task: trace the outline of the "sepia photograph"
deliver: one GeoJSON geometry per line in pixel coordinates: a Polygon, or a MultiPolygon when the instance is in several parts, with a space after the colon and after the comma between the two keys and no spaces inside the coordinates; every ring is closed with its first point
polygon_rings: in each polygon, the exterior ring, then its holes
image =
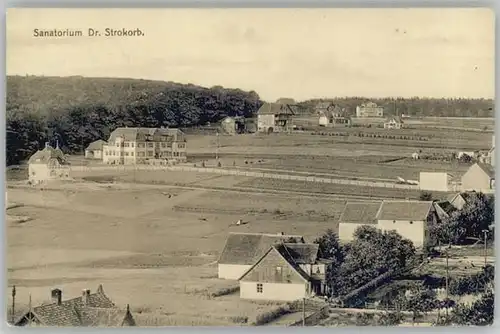
{"type": "Polygon", "coordinates": [[[28,327],[303,326],[330,327],[387,326],[414,327],[451,326],[490,326],[494,322],[495,235],[495,12],[486,8],[317,8],[105,9],[9,8],[6,15],[6,160],[5,191],[6,277],[5,316],[10,326],[28,327]]]}

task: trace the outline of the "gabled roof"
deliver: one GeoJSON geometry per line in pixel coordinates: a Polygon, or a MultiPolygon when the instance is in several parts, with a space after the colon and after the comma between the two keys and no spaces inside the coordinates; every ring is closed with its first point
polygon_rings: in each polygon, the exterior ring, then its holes
{"type": "Polygon", "coordinates": [[[302,270],[298,264],[294,262],[293,258],[289,255],[287,253],[283,247],[275,246],[271,246],[251,267],[242,274],[238,280],[242,280],[246,276],[265,259],[268,254],[272,252],[276,252],[304,281],[309,281],[310,277],[302,270]]]}
{"type": "Polygon", "coordinates": [[[397,123],[402,123],[400,124],[404,123],[401,117],[399,116],[391,116],[386,118],[386,122],[391,122],[393,120],[397,123]]]}
{"type": "Polygon", "coordinates": [[[492,179],[496,178],[495,177],[495,172],[492,166],[488,164],[482,163],[476,163],[477,166],[481,168],[482,171],[492,179]]]}
{"type": "Polygon", "coordinates": [[[233,232],[228,235],[225,246],[219,258],[218,263],[223,264],[252,265],[273,245],[285,242],[292,238],[299,243],[304,243],[303,236],[293,235],[267,234],[253,233],[235,233],[233,232]]]}
{"type": "Polygon", "coordinates": [[[162,136],[172,137],[176,142],[179,136],[183,135],[183,133],[180,129],[174,128],[145,128],[137,127],[131,128],[125,127],[121,127],[114,130],[110,135],[108,142],[114,142],[117,137],[121,137],[127,141],[160,141],[162,136]]]}
{"type": "Polygon", "coordinates": [[[377,220],[393,220],[416,221],[426,220],[429,213],[433,206],[433,201],[414,201],[402,200],[400,201],[383,201],[380,207],[379,211],[377,215],[377,220]]]}
{"type": "Polygon", "coordinates": [[[453,212],[457,210],[451,203],[451,202],[447,200],[443,200],[443,201],[436,202],[435,205],[439,206],[448,216],[453,212]]]}
{"type": "Polygon", "coordinates": [[[319,248],[319,244],[311,243],[286,243],[282,244],[275,246],[282,254],[291,257],[296,264],[315,264],[318,259],[319,248]]]}
{"type": "Polygon", "coordinates": [[[102,146],[107,144],[107,142],[103,140],[99,139],[89,144],[86,150],[92,151],[93,150],[102,150],[102,146]]]}
{"type": "Polygon", "coordinates": [[[376,217],[381,204],[380,202],[376,203],[365,203],[347,202],[343,210],[339,219],[340,223],[368,224],[377,224],[376,217]]]}
{"type": "Polygon", "coordinates": [[[66,162],[66,158],[64,157],[64,153],[58,148],[54,148],[46,144],[45,148],[36,152],[29,158],[28,163],[38,163],[42,164],[47,163],[52,159],[57,159],[60,164],[65,164],[66,162]]]}
{"type": "Polygon", "coordinates": [[[291,105],[287,104],[271,103],[265,103],[258,109],[257,114],[260,115],[293,115],[297,112],[294,111],[295,107],[291,105]]]}
{"type": "Polygon", "coordinates": [[[88,295],[87,303],[85,304],[82,296],[62,301],[60,305],[53,303],[35,307],[22,316],[16,323],[18,327],[26,324],[26,317],[31,314],[39,321],[42,326],[56,327],[97,326],[121,326],[124,320],[128,320],[129,324],[135,323],[128,307],[125,311],[118,309],[110,299],[105,294],[101,285],[96,292],[88,295]]]}
{"type": "Polygon", "coordinates": [[[448,202],[435,202],[437,201],[433,202],[433,206],[439,219],[442,220],[449,218],[450,213],[451,213],[456,209],[448,202]],[[447,208],[443,208],[443,207],[443,206],[447,208]]]}

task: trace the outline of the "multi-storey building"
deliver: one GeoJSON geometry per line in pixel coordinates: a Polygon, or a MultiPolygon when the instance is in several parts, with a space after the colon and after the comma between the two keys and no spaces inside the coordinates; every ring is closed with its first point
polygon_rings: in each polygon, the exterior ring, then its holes
{"type": "Polygon", "coordinates": [[[156,161],[165,162],[173,161],[178,162],[185,162],[187,158],[186,155],[186,141],[184,133],[178,129],[156,128],[125,128],[116,128],[110,135],[107,144],[103,146],[103,162],[109,164],[144,164],[156,161]]]}
{"type": "Polygon", "coordinates": [[[377,106],[378,105],[372,102],[369,102],[356,107],[356,117],[361,118],[365,118],[372,117],[379,118],[383,117],[384,111],[383,107],[377,106]]]}

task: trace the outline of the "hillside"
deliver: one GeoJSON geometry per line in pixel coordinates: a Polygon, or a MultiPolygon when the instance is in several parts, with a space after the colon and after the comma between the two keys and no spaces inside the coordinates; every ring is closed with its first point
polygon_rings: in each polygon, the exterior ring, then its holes
{"type": "Polygon", "coordinates": [[[107,137],[115,127],[128,126],[161,127],[159,126],[182,127],[193,126],[217,121],[228,115],[249,116],[256,112],[262,103],[257,93],[219,87],[206,88],[190,84],[133,79],[66,77],[10,76],[7,79],[7,164],[17,164],[39,148],[49,139],[53,142],[57,139],[67,152],[81,152],[83,148],[96,139],[107,137]]]}

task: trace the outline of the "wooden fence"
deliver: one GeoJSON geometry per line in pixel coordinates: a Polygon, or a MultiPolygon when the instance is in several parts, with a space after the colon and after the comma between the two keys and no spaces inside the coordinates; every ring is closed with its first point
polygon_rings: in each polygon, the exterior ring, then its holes
{"type": "Polygon", "coordinates": [[[186,172],[209,173],[223,175],[230,175],[250,177],[278,179],[287,180],[333,184],[357,186],[373,187],[397,189],[415,190],[419,190],[419,187],[414,185],[401,184],[386,182],[368,181],[352,180],[337,178],[329,178],[313,176],[306,176],[286,174],[270,173],[218,168],[206,167],[174,166],[135,165],[122,165],[118,166],[71,166],[71,172],[87,172],[107,170],[119,172],[126,171],[136,171],[140,170],[147,171],[152,171],[156,170],[165,171],[179,171],[186,172]]]}

